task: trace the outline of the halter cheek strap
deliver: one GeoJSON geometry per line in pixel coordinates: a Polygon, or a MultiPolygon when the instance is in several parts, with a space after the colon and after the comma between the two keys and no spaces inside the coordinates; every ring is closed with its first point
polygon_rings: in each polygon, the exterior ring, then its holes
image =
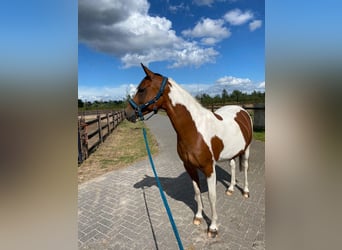
{"type": "MultiPolygon", "coordinates": [[[[129,103],[138,115],[140,119],[140,120],[144,120],[143,114],[142,113],[143,109],[144,109],[153,104],[157,102],[163,94],[163,93],[165,89],[168,78],[163,76],[163,78],[161,86],[156,96],[152,99],[146,103],[141,105],[138,105],[133,99],[129,99],[128,101],[129,103]]],[[[156,107],[153,109],[153,113],[148,119],[152,116],[157,113],[158,109],[156,107]]]]}

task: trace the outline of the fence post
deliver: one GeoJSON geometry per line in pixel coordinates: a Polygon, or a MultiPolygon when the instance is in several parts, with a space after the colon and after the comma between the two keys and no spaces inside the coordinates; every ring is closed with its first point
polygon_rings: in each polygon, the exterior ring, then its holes
{"type": "Polygon", "coordinates": [[[111,116],[110,116],[112,121],[109,123],[112,124],[112,128],[111,131],[112,133],[115,128],[114,119],[114,113],[115,112],[111,111],[111,116]]]}
{"type": "Polygon", "coordinates": [[[107,124],[108,128],[107,126],[108,136],[110,133],[110,123],[109,118],[110,120],[109,113],[108,111],[106,115],[107,119],[107,124]]]}
{"type": "Polygon", "coordinates": [[[88,158],[88,142],[87,125],[84,118],[82,118],[78,120],[78,163],[82,163],[84,160],[88,158]]]}
{"type": "Polygon", "coordinates": [[[115,128],[116,128],[118,124],[118,120],[117,117],[118,119],[118,114],[116,111],[114,114],[114,124],[115,128]]]}
{"type": "Polygon", "coordinates": [[[81,137],[80,132],[81,134],[80,128],[81,130],[80,125],[80,118],[78,121],[78,162],[79,164],[83,162],[83,158],[82,149],[81,137]]]}
{"type": "Polygon", "coordinates": [[[98,123],[98,127],[99,137],[100,143],[103,143],[102,129],[101,122],[101,115],[99,114],[97,115],[98,123]]]}
{"type": "Polygon", "coordinates": [[[123,111],[121,111],[119,112],[120,122],[123,121],[123,111]]]}

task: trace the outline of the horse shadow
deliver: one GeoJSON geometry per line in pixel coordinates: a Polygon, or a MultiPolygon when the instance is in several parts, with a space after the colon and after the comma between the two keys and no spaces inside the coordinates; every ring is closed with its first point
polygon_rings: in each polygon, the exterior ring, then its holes
{"type": "MultiPolygon", "coordinates": [[[[192,210],[194,214],[197,212],[197,203],[194,198],[194,192],[192,182],[190,176],[186,173],[188,172],[184,172],[178,176],[174,178],[170,177],[159,177],[160,182],[165,193],[171,198],[182,202],[186,205],[192,210]]],[[[231,175],[224,169],[220,166],[216,165],[217,184],[222,183],[227,190],[231,181],[231,175]]],[[[143,189],[147,187],[157,186],[154,176],[145,175],[145,177],[140,181],[134,184],[133,188],[139,189],[143,189]]],[[[199,176],[200,188],[202,194],[208,192],[208,188],[205,175],[202,172],[198,171],[199,176]]],[[[236,188],[243,194],[243,190],[240,186],[236,185],[236,188]]],[[[204,213],[204,218],[207,220],[205,215],[204,213]]]]}
{"type": "MultiPolygon", "coordinates": [[[[175,178],[167,177],[159,177],[160,182],[164,192],[170,197],[175,200],[183,202],[185,204],[194,211],[195,211],[197,205],[194,199],[194,191],[192,187],[191,177],[185,172],[184,172],[175,178]]],[[[154,176],[145,175],[143,179],[139,182],[135,183],[133,187],[137,189],[143,189],[148,188],[154,186],[158,186],[154,176]]]]}

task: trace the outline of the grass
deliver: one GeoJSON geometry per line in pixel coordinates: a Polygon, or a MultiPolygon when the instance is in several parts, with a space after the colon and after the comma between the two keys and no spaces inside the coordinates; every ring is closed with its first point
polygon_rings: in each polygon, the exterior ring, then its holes
{"type": "MultiPolygon", "coordinates": [[[[81,183],[101,175],[107,172],[129,166],[138,161],[146,158],[147,156],[145,145],[142,132],[143,122],[131,123],[126,120],[124,120],[95,152],[78,167],[78,182],[81,183]]],[[[147,135],[152,154],[156,154],[158,151],[157,141],[150,132],[146,127],[147,135]]]]}
{"type": "Polygon", "coordinates": [[[253,131],[253,138],[256,140],[265,141],[265,131],[253,131]]]}
{"type": "MultiPolygon", "coordinates": [[[[124,120],[114,131],[111,135],[109,135],[105,142],[78,167],[78,182],[81,183],[114,170],[127,167],[140,160],[147,158],[146,150],[142,132],[143,122],[131,123],[126,120],[124,120]]],[[[158,153],[158,145],[156,140],[150,132],[146,127],[147,135],[152,154],[158,153]]],[[[253,138],[256,140],[265,141],[265,131],[253,131],[253,138]]]]}

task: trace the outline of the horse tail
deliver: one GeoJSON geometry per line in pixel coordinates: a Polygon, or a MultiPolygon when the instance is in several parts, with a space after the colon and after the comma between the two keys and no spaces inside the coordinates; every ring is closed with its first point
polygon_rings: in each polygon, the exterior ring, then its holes
{"type": "Polygon", "coordinates": [[[243,153],[239,155],[239,171],[241,172],[243,170],[242,161],[242,155],[245,153],[243,153]]]}

